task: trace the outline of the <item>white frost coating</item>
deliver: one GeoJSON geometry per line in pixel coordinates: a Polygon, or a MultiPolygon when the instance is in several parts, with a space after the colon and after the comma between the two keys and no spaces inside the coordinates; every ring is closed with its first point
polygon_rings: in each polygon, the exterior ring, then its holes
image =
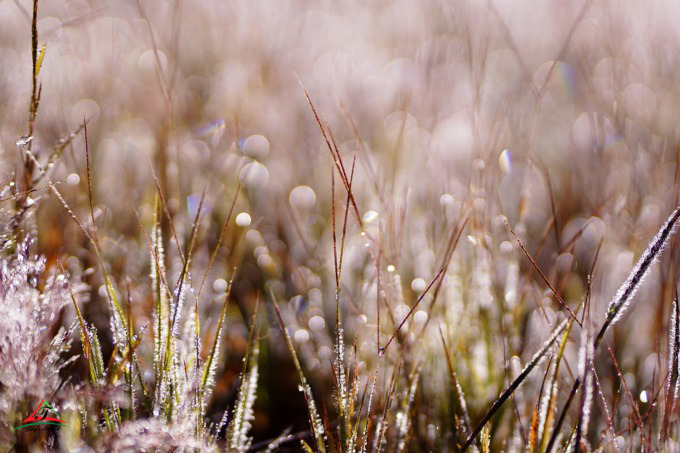
{"type": "Polygon", "coordinates": [[[304,377],[302,377],[301,383],[298,387],[298,390],[304,394],[307,402],[309,413],[314,429],[317,438],[321,437],[325,439],[325,430],[314,401],[312,392],[311,388],[304,377]]]}
{"type": "Polygon", "coordinates": [[[678,299],[676,295],[673,302],[669,338],[669,349],[668,376],[666,384],[666,390],[668,395],[672,395],[671,404],[671,413],[675,412],[675,406],[678,395],[678,390],[677,381],[680,374],[680,361],[678,347],[680,343],[680,333],[678,330],[678,319],[680,316],[680,308],[678,305],[678,299]]]}
{"type": "Polygon", "coordinates": [[[188,422],[169,424],[159,419],[152,418],[128,421],[121,425],[119,431],[110,436],[101,447],[104,451],[144,451],[156,449],[160,446],[168,450],[184,449],[184,451],[195,451],[216,452],[217,448],[207,444],[196,437],[194,427],[188,422]]]}
{"type": "Polygon", "coordinates": [[[172,315],[172,333],[173,337],[177,337],[179,332],[178,333],[179,325],[179,319],[181,319],[183,311],[183,307],[185,299],[187,283],[181,279],[177,286],[173,292],[175,303],[174,309],[172,315]]]}
{"type": "Polygon", "coordinates": [[[335,355],[338,383],[338,394],[339,400],[338,402],[345,411],[348,407],[347,384],[346,380],[344,352],[344,335],[343,330],[338,323],[337,327],[335,347],[335,355]]]}
{"type": "Polygon", "coordinates": [[[396,425],[398,438],[397,441],[397,451],[400,452],[405,451],[407,435],[411,425],[411,420],[410,416],[411,408],[417,389],[420,373],[420,369],[416,372],[409,389],[408,396],[401,411],[398,412],[396,416],[396,425]]]}
{"type": "Polygon", "coordinates": [[[582,329],[581,346],[579,352],[579,374],[584,385],[583,390],[583,399],[581,411],[581,436],[586,437],[588,429],[590,415],[593,401],[594,387],[594,377],[592,371],[592,363],[594,352],[594,345],[586,328],[582,329]]]}
{"type": "MultiPolygon", "coordinates": [[[[16,245],[17,251],[10,256],[0,258],[0,343],[0,383],[2,387],[2,407],[11,408],[24,398],[25,393],[33,395],[48,395],[55,391],[60,381],[59,372],[65,363],[61,356],[61,352],[70,349],[69,331],[62,327],[49,342],[45,342],[45,326],[53,326],[63,308],[72,302],[66,275],[46,271],[45,259],[43,257],[31,256],[29,252],[31,237],[16,245]]],[[[85,289],[77,280],[73,284],[77,296],[85,289]]]]}
{"type": "Polygon", "coordinates": [[[680,373],[680,358],[678,355],[678,345],[680,342],[680,332],[678,332],[678,319],[680,316],[680,307],[678,307],[678,299],[677,296],[673,301],[673,316],[671,320],[670,345],[670,353],[668,359],[668,369],[670,372],[668,376],[668,390],[670,391],[671,380],[674,376],[676,382],[672,382],[676,389],[673,389],[673,407],[672,411],[675,411],[675,403],[678,398],[678,387],[677,380],[680,373]]]}
{"type": "Polygon", "coordinates": [[[607,324],[613,324],[618,321],[627,308],[630,301],[637,291],[641,283],[647,275],[651,265],[658,256],[674,233],[677,221],[680,216],[680,209],[676,209],[659,231],[653,239],[625,281],[618,290],[608,307],[607,316],[607,324]]]}
{"type": "MultiPolygon", "coordinates": [[[[154,256],[150,260],[150,273],[151,285],[155,294],[155,304],[153,314],[155,334],[154,337],[154,372],[156,377],[159,378],[168,335],[168,311],[167,288],[164,284],[162,276],[166,275],[165,265],[165,261],[161,230],[156,211],[154,214],[154,227],[151,233],[151,240],[154,256]]],[[[166,383],[164,379],[160,379],[160,381],[156,387],[156,394],[154,400],[153,413],[159,413],[161,409],[161,403],[165,399],[166,383]]]]}
{"type": "MultiPolygon", "coordinates": [[[[371,413],[373,397],[375,389],[375,386],[380,368],[380,363],[379,361],[376,367],[373,379],[371,384],[371,388],[368,401],[367,413],[371,413]]],[[[366,453],[367,449],[367,442],[364,442],[360,450],[360,453],[366,453]]],[[[364,431],[364,438],[368,437],[369,424],[366,424],[366,427],[364,431]]]]}
{"type": "Polygon", "coordinates": [[[259,355],[259,348],[256,347],[254,351],[251,359],[253,363],[250,370],[243,376],[238,399],[230,428],[230,450],[238,452],[246,452],[250,447],[252,439],[247,435],[251,427],[251,423],[254,418],[253,407],[255,401],[258,376],[258,370],[257,359],[259,355]]]}
{"type": "MultiPolygon", "coordinates": [[[[557,363],[553,362],[550,366],[548,381],[546,381],[547,389],[542,395],[539,406],[539,410],[538,439],[542,439],[545,431],[550,430],[553,426],[546,426],[546,422],[550,411],[550,402],[554,395],[556,395],[558,390],[557,385],[553,379],[557,363]]],[[[552,411],[554,414],[554,407],[552,411]]]]}

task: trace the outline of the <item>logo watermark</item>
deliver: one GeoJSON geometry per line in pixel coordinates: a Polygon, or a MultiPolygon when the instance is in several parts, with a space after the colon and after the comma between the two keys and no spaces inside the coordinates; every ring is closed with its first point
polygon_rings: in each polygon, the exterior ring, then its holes
{"type": "Polygon", "coordinates": [[[44,400],[43,399],[32,414],[24,420],[20,426],[14,428],[14,431],[25,428],[31,430],[36,430],[46,425],[68,426],[65,421],[61,420],[57,412],[49,403],[44,400]],[[49,415],[54,414],[56,418],[49,415]]]}

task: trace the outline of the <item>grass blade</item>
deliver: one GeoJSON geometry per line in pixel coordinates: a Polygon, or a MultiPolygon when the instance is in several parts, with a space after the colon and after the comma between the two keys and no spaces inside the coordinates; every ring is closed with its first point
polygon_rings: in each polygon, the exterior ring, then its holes
{"type": "Polygon", "coordinates": [[[680,363],[678,359],[680,346],[680,309],[678,301],[678,293],[676,291],[672,307],[671,321],[669,335],[669,341],[668,376],[666,386],[666,393],[660,443],[663,447],[668,437],[668,432],[670,417],[676,402],[678,392],[678,388],[677,384],[678,380],[680,363]]]}
{"type": "Polygon", "coordinates": [[[234,277],[233,274],[225,292],[225,300],[224,300],[213,343],[210,353],[205,363],[201,386],[204,389],[210,386],[216,369],[216,365],[215,358],[218,352],[220,342],[222,335],[222,327],[226,318],[226,314],[229,300],[234,277]]]}
{"type": "Polygon", "coordinates": [[[675,231],[677,221],[680,216],[680,207],[675,210],[653,239],[625,281],[621,286],[608,306],[606,318],[595,340],[595,350],[602,339],[608,328],[619,320],[629,305],[630,301],[637,291],[640,285],[649,271],[652,264],[662,251],[675,231]]]}
{"type": "Polygon", "coordinates": [[[512,382],[510,386],[503,391],[483,418],[482,420],[468,437],[461,451],[466,451],[480,432],[497,411],[520,385],[547,354],[553,344],[570,323],[570,319],[565,319],[555,328],[550,336],[523,369],[517,378],[512,382]]]}
{"type": "Polygon", "coordinates": [[[310,420],[310,426],[314,438],[317,444],[317,448],[319,452],[325,452],[324,430],[324,426],[316,408],[310,386],[308,385],[291,339],[286,329],[284,321],[272,292],[273,306],[275,310],[288,348],[292,356],[294,364],[300,379],[300,384],[299,389],[304,393],[308,408],[308,413],[310,420]]]}
{"type": "Polygon", "coordinates": [[[587,328],[583,328],[581,342],[579,366],[580,381],[584,382],[584,388],[581,397],[581,404],[574,445],[574,452],[579,452],[581,438],[585,438],[587,434],[594,392],[593,363],[592,364],[594,351],[589,332],[587,328]]]}
{"type": "Polygon", "coordinates": [[[240,453],[244,453],[249,449],[252,439],[248,435],[252,421],[254,417],[252,409],[255,400],[257,385],[259,348],[258,344],[259,340],[256,325],[259,301],[258,297],[252,319],[245,357],[241,384],[231,423],[228,430],[230,446],[229,451],[235,451],[240,453]]]}

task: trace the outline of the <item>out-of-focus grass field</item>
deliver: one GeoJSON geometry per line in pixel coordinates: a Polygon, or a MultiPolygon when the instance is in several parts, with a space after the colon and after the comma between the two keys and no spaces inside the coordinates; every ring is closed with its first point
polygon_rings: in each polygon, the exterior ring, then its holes
{"type": "Polygon", "coordinates": [[[680,314],[674,306],[679,259],[672,215],[680,201],[680,39],[678,2],[453,0],[339,1],[55,1],[3,0],[0,9],[0,451],[462,451],[680,451],[677,397],[679,367],[680,314]],[[68,426],[17,429],[44,399],[68,426]]]}

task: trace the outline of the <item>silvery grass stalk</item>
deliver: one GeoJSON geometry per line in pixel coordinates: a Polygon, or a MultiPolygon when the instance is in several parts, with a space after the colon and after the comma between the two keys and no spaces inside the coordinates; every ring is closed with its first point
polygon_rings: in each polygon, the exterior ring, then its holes
{"type": "Polygon", "coordinates": [[[663,421],[659,441],[661,446],[664,445],[668,436],[668,431],[671,414],[674,412],[678,393],[678,388],[677,383],[680,372],[679,350],[680,348],[680,330],[678,324],[680,320],[680,308],[678,302],[678,295],[677,292],[673,301],[669,336],[668,355],[668,376],[666,384],[666,395],[663,421]]]}
{"type": "Polygon", "coordinates": [[[675,230],[678,218],[680,217],[680,207],[675,210],[650,243],[648,247],[640,258],[628,277],[618,290],[608,307],[605,321],[598,334],[595,340],[594,349],[596,349],[603,337],[609,327],[618,321],[629,306],[630,301],[637,291],[640,285],[648,273],[652,265],[669,241],[675,230]]]}
{"type": "MultiPolygon", "coordinates": [[[[648,273],[651,265],[661,252],[672,236],[675,230],[677,221],[680,216],[680,208],[676,208],[669,218],[652,240],[647,248],[627,278],[617,292],[608,306],[606,318],[593,344],[593,355],[596,351],[608,328],[621,318],[622,315],[629,305],[630,300],[637,291],[641,282],[648,273]]],[[[574,381],[569,398],[565,404],[560,418],[562,420],[574,395],[579,388],[582,381],[580,377],[574,381]]],[[[548,452],[551,448],[555,441],[555,434],[554,432],[548,445],[548,452]]]]}
{"type": "Polygon", "coordinates": [[[442,330],[441,325],[439,325],[439,332],[444,351],[449,374],[450,384],[454,394],[453,400],[456,405],[454,412],[455,423],[457,428],[461,433],[463,438],[466,438],[471,430],[470,420],[464,393],[462,388],[459,383],[451,358],[448,346],[442,330]]]}
{"type": "Polygon", "coordinates": [[[393,398],[395,393],[397,379],[400,370],[403,364],[403,359],[401,359],[398,364],[393,370],[391,380],[385,398],[385,403],[382,414],[377,423],[376,424],[376,431],[374,439],[373,451],[375,451],[379,453],[383,451],[383,447],[387,441],[385,437],[389,422],[389,408],[391,407],[393,398]]]}
{"type": "Polygon", "coordinates": [[[396,417],[397,439],[397,451],[400,452],[404,451],[407,446],[407,438],[411,425],[411,408],[414,400],[418,385],[421,370],[419,367],[414,375],[405,400],[402,405],[402,409],[398,412],[396,417]]]}
{"type": "Polygon", "coordinates": [[[561,342],[559,346],[557,355],[553,363],[552,368],[547,386],[547,390],[541,403],[541,407],[538,438],[541,439],[540,451],[543,452],[547,451],[547,445],[553,430],[558,394],[558,374],[560,366],[573,323],[571,323],[564,333],[561,342]]]}
{"type": "MultiPolygon", "coordinates": [[[[162,233],[159,216],[159,198],[157,194],[154,203],[154,210],[153,225],[150,242],[152,254],[150,261],[150,275],[152,288],[155,294],[155,305],[153,314],[155,331],[154,340],[154,363],[155,383],[162,383],[162,369],[161,371],[163,352],[163,347],[166,343],[168,334],[168,311],[169,309],[167,296],[168,290],[164,285],[164,280],[166,272],[162,233]]],[[[162,385],[157,385],[157,391],[160,392],[162,385]]],[[[155,398],[155,403],[158,403],[159,398],[155,398]]],[[[154,410],[161,410],[157,406],[154,410]]]]}
{"type": "Polygon", "coordinates": [[[228,429],[229,445],[229,450],[241,453],[245,453],[250,447],[252,440],[248,435],[251,425],[251,421],[254,419],[253,408],[256,396],[258,373],[259,341],[256,325],[258,304],[256,303],[255,310],[250,328],[250,332],[245,356],[243,360],[244,366],[241,378],[241,384],[239,389],[238,398],[233,413],[233,417],[228,429]]]}
{"type": "Polygon", "coordinates": [[[581,339],[581,345],[579,353],[579,373],[580,379],[584,384],[584,389],[582,395],[580,413],[577,430],[574,442],[573,449],[576,453],[580,451],[580,443],[582,438],[586,438],[588,429],[593,400],[594,388],[594,377],[592,373],[594,349],[588,329],[583,327],[581,339]]]}
{"type": "Polygon", "coordinates": [[[318,413],[314,400],[311,388],[307,382],[296,352],[289,334],[287,330],[273,293],[272,295],[273,306],[280,324],[285,341],[293,359],[294,364],[300,380],[299,389],[304,395],[307,405],[310,422],[310,426],[317,448],[318,452],[325,453],[325,432],[324,425],[318,413]]]}
{"type": "MultiPolygon", "coordinates": [[[[373,374],[372,380],[369,376],[366,383],[368,386],[368,379],[371,379],[371,382],[369,396],[367,410],[366,414],[371,414],[373,399],[375,391],[376,383],[380,369],[380,361],[378,363],[373,374]]],[[[368,445],[368,439],[370,427],[370,423],[367,423],[364,425],[363,434],[364,441],[359,453],[365,453],[367,449],[368,445]]],[[[356,428],[359,429],[360,423],[357,423],[356,428]]]]}
{"type": "Polygon", "coordinates": [[[223,325],[225,324],[227,309],[233,282],[233,274],[225,291],[223,304],[218,322],[214,341],[208,357],[203,366],[203,371],[201,387],[202,391],[207,394],[210,393],[214,385],[215,373],[216,375],[218,361],[216,359],[219,355],[219,348],[223,334],[223,325]]]}

